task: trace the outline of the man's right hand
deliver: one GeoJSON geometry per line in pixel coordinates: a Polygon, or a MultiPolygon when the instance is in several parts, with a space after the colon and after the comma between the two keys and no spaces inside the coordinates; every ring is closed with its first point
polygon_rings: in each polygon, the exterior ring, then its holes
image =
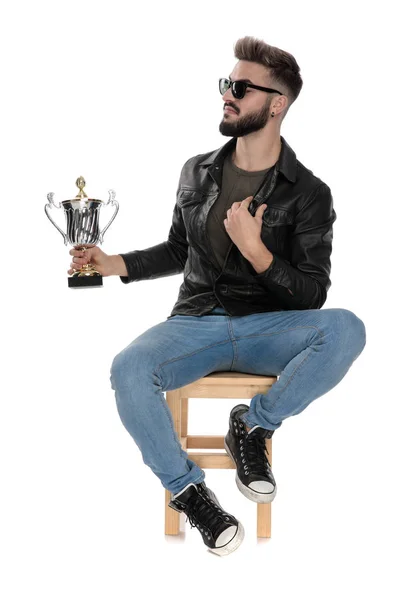
{"type": "Polygon", "coordinates": [[[73,275],[74,271],[79,269],[85,264],[89,263],[103,276],[109,276],[113,275],[126,276],[128,275],[124,261],[120,255],[108,255],[101,250],[98,246],[88,244],[86,250],[80,250],[78,245],[73,248],[68,253],[73,256],[73,257],[68,274],[73,275]]]}

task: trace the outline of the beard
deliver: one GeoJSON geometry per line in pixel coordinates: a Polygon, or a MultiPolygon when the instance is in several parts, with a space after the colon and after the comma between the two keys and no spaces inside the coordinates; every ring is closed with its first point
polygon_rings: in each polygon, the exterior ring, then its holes
{"type": "Polygon", "coordinates": [[[223,118],[219,126],[219,130],[222,135],[236,138],[241,137],[260,130],[265,126],[271,117],[269,110],[272,99],[270,99],[259,111],[250,113],[242,117],[236,113],[236,115],[228,113],[224,114],[223,118]]]}

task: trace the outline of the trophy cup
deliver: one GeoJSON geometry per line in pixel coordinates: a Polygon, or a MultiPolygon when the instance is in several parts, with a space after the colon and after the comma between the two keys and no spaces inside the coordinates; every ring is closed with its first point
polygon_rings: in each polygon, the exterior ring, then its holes
{"type": "MultiPolygon", "coordinates": [[[[104,234],[113,221],[119,209],[119,205],[115,198],[115,190],[108,190],[109,198],[106,203],[101,200],[88,198],[86,193],[83,190],[86,184],[85,179],[81,176],[75,181],[79,191],[74,199],[63,201],[57,204],[53,201],[54,193],[47,194],[48,204],[44,206],[47,217],[62,235],[66,246],[69,243],[78,249],[85,251],[87,248],[87,244],[92,244],[103,243],[104,234]],[[60,208],[63,207],[66,219],[66,234],[61,229],[53,220],[48,212],[52,207],[60,208]],[[115,209],[111,219],[101,232],[99,226],[99,213],[101,206],[114,205],[115,209]]],[[[68,286],[73,288],[80,287],[102,287],[102,275],[94,269],[92,265],[89,263],[84,265],[68,278],[68,286]]]]}

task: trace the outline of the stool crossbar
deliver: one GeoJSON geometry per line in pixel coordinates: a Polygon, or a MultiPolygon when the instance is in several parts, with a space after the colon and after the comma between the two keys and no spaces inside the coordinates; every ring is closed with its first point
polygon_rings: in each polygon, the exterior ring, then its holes
{"type": "MultiPolygon", "coordinates": [[[[171,411],[175,429],[183,449],[187,452],[190,459],[203,469],[237,469],[235,464],[225,450],[224,441],[224,436],[188,435],[188,398],[221,398],[250,399],[258,393],[266,394],[277,378],[276,376],[266,376],[227,371],[229,372],[214,372],[187,385],[177,389],[166,392],[166,401],[171,411]],[[224,450],[222,452],[202,452],[198,449],[224,450]],[[188,449],[196,449],[195,453],[188,449]]],[[[265,504],[257,503],[257,537],[271,538],[271,503],[265,504]]],[[[180,531],[180,513],[169,507],[168,504],[172,495],[169,490],[165,490],[165,535],[178,535],[180,531]]],[[[269,461],[272,467],[272,438],[265,440],[269,461]]]]}

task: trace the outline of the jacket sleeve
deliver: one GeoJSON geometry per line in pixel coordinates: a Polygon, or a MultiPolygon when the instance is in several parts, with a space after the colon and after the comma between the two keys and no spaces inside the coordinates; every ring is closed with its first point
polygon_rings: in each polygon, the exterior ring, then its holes
{"type": "MultiPolygon", "coordinates": [[[[168,240],[159,244],[143,250],[136,250],[131,252],[120,254],[124,261],[127,269],[128,277],[121,276],[120,278],[123,283],[129,283],[135,281],[153,279],[177,274],[183,272],[188,255],[188,244],[186,238],[186,229],[183,220],[181,210],[176,201],[173,213],[172,220],[172,224],[169,231],[168,240]]],[[[182,169],[176,196],[179,192],[183,170],[187,162],[182,169]]]]}
{"type": "Polygon", "coordinates": [[[330,277],[331,266],[330,257],[332,251],[333,225],[337,217],[334,207],[330,188],[323,182],[312,192],[296,215],[291,240],[291,260],[289,261],[275,254],[272,263],[265,271],[254,276],[257,281],[279,298],[286,310],[319,309],[324,305],[331,284],[330,277]]]}

